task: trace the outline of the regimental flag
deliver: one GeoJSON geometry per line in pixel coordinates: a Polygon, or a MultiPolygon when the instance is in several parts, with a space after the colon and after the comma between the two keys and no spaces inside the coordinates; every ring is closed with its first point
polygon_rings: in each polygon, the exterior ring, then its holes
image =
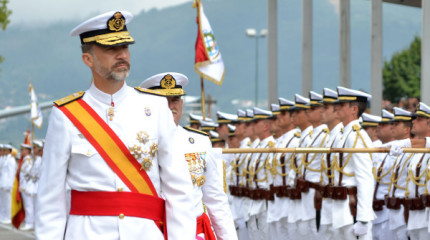
{"type": "Polygon", "coordinates": [[[215,39],[214,33],[206,16],[204,13],[202,4],[199,0],[195,0],[195,5],[197,9],[197,17],[198,31],[197,38],[195,46],[196,53],[195,58],[195,71],[203,78],[210,80],[218,85],[222,85],[223,79],[224,79],[225,69],[224,65],[218,45],[215,39]]]}
{"type": "MultiPolygon", "coordinates": [[[[11,213],[11,217],[13,226],[18,229],[21,224],[24,220],[25,218],[25,214],[21,195],[19,191],[19,174],[23,161],[23,157],[21,156],[15,176],[15,178],[12,190],[11,213]]],[[[27,130],[25,134],[24,144],[31,145],[31,134],[30,130],[27,130]]]]}
{"type": "Polygon", "coordinates": [[[31,100],[30,109],[30,114],[31,118],[30,118],[33,125],[37,126],[40,129],[42,126],[43,122],[43,118],[41,110],[39,106],[38,107],[37,97],[35,93],[33,85],[30,82],[28,92],[29,92],[31,100]]]}

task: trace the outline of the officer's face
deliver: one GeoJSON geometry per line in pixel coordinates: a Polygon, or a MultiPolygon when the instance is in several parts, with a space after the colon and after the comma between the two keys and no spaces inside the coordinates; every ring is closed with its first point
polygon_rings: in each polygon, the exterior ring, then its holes
{"type": "Polygon", "coordinates": [[[219,128],[218,126],[217,131],[218,133],[220,138],[222,139],[226,139],[228,136],[228,129],[227,124],[219,124],[219,128]]]}
{"type": "Polygon", "coordinates": [[[288,126],[291,122],[290,112],[286,111],[281,111],[281,113],[277,116],[276,120],[276,124],[282,129],[284,129],[288,127],[288,126]]]}
{"type": "Polygon", "coordinates": [[[167,97],[169,109],[172,111],[173,117],[176,125],[178,125],[182,114],[182,110],[183,100],[180,96],[175,96],[173,97],[167,97]]]}
{"type": "Polygon", "coordinates": [[[335,114],[335,109],[333,104],[324,104],[324,108],[321,117],[321,119],[323,123],[328,124],[332,123],[334,120],[336,115],[335,114]]]}
{"type": "Polygon", "coordinates": [[[392,139],[393,135],[391,128],[392,123],[380,123],[379,125],[378,123],[377,131],[376,133],[378,138],[383,142],[385,142],[391,139],[392,139]]]}
{"type": "MultiPolygon", "coordinates": [[[[307,117],[305,111],[306,110],[301,109],[299,110],[295,110],[293,113],[293,121],[294,125],[300,128],[303,124],[303,122],[308,122],[307,117]]],[[[302,130],[304,130],[303,128],[302,130]]]]}
{"type": "Polygon", "coordinates": [[[392,129],[393,137],[398,140],[407,138],[409,134],[408,127],[402,122],[394,122],[392,125],[392,129]]]}
{"type": "Polygon", "coordinates": [[[127,45],[112,47],[102,47],[95,45],[92,49],[90,53],[83,53],[82,57],[84,61],[92,70],[96,74],[105,79],[115,81],[124,81],[129,74],[130,66],[130,55],[129,50],[127,45]]]}
{"type": "Polygon", "coordinates": [[[238,122],[236,125],[235,135],[241,138],[242,137],[244,136],[245,132],[245,123],[243,122],[238,122]]]}
{"type": "Polygon", "coordinates": [[[323,110],[323,107],[313,107],[307,110],[306,109],[306,113],[308,118],[311,123],[317,123],[321,121],[322,114],[323,110]]]}
{"type": "Polygon", "coordinates": [[[30,152],[30,149],[25,148],[21,148],[21,156],[24,157],[30,154],[31,150],[30,152]]]}
{"type": "Polygon", "coordinates": [[[411,132],[414,134],[419,135],[425,135],[429,130],[429,124],[428,126],[429,120],[426,118],[421,116],[417,116],[412,122],[412,128],[411,132]]]}

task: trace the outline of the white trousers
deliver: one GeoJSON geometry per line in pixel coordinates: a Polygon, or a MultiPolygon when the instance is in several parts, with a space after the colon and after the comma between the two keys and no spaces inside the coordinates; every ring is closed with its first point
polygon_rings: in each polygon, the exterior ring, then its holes
{"type": "Polygon", "coordinates": [[[34,227],[34,201],[35,199],[29,195],[25,193],[21,193],[21,197],[22,197],[25,214],[24,224],[27,226],[34,227]]]}
{"type": "Polygon", "coordinates": [[[319,236],[317,235],[316,220],[314,219],[310,219],[312,220],[303,221],[299,221],[297,222],[299,237],[299,239],[304,240],[314,240],[318,239],[319,236]]]}
{"type": "Polygon", "coordinates": [[[391,230],[394,236],[393,237],[394,240],[407,240],[408,238],[408,234],[406,225],[402,226],[401,226],[395,229],[391,230]]]}
{"type": "Polygon", "coordinates": [[[411,240],[426,240],[430,239],[430,233],[428,232],[428,228],[421,228],[419,229],[409,230],[409,235],[411,240]]]}
{"type": "Polygon", "coordinates": [[[248,223],[249,240],[265,240],[269,239],[269,231],[267,221],[267,212],[263,212],[255,215],[250,216],[248,223]]]}
{"type": "Polygon", "coordinates": [[[373,240],[380,240],[391,239],[395,239],[393,231],[389,229],[389,223],[388,218],[387,220],[379,223],[374,223],[373,226],[372,232],[373,236],[373,240]]]}
{"type": "Polygon", "coordinates": [[[238,239],[239,240],[249,240],[249,238],[247,226],[245,221],[244,218],[240,218],[235,220],[236,228],[238,239]]]}
{"type": "Polygon", "coordinates": [[[11,221],[11,191],[0,190],[0,222],[6,222],[11,221]]]}
{"type": "MultiPolygon", "coordinates": [[[[339,228],[335,229],[333,229],[333,239],[352,240],[356,240],[357,238],[353,233],[353,229],[354,225],[352,224],[339,228]]],[[[372,224],[370,221],[368,224],[367,222],[368,229],[367,234],[358,238],[358,239],[362,240],[372,240],[372,224]]]]}

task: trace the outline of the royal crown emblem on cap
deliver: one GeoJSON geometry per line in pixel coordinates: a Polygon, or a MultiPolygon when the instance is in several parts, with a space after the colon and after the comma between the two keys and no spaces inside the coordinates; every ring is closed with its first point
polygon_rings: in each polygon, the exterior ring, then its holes
{"type": "Polygon", "coordinates": [[[176,85],[176,81],[173,77],[172,75],[168,74],[164,76],[160,83],[161,87],[166,89],[170,89],[175,87],[176,85]]]}
{"type": "Polygon", "coordinates": [[[123,30],[125,26],[125,19],[121,12],[116,12],[108,21],[107,26],[108,24],[108,29],[111,31],[115,31],[117,32],[123,30]]]}

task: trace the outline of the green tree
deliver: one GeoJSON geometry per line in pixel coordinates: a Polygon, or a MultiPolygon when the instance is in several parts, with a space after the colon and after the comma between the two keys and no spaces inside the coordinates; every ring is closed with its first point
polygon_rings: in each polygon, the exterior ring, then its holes
{"type": "MultiPolygon", "coordinates": [[[[7,6],[8,0],[0,0],[0,25],[2,30],[5,30],[7,26],[10,22],[9,17],[12,13],[12,11],[7,8],[7,6]]],[[[1,64],[4,60],[4,59],[0,54],[0,62],[1,64]]]]}
{"type": "Polygon", "coordinates": [[[384,61],[383,76],[383,85],[384,83],[383,98],[392,101],[398,101],[402,97],[420,97],[421,57],[421,37],[416,36],[408,48],[394,54],[390,61],[384,61]]]}

